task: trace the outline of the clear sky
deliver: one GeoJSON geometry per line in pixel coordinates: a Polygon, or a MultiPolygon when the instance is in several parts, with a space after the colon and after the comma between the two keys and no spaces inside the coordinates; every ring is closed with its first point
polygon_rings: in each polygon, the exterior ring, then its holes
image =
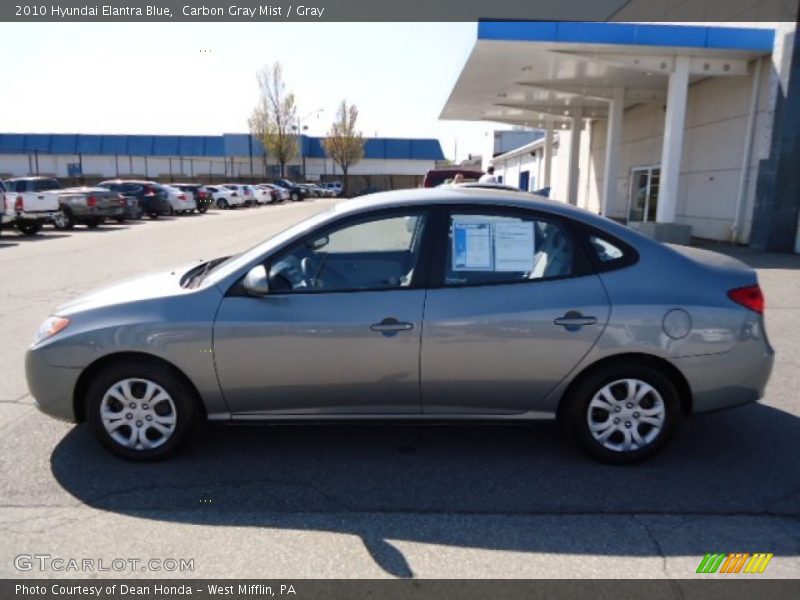
{"type": "Polygon", "coordinates": [[[311,135],[324,135],[342,98],[357,105],[360,112],[360,126],[365,136],[439,138],[446,156],[452,159],[457,143],[459,161],[469,153],[482,153],[490,124],[438,121],[438,117],[475,41],[476,23],[207,23],[199,24],[175,23],[2,23],[0,29],[3,83],[0,87],[0,131],[38,133],[216,134],[247,131],[247,119],[258,97],[255,73],[260,66],[280,60],[288,86],[296,94],[300,117],[324,108],[318,119],[313,115],[306,120],[311,135]]]}

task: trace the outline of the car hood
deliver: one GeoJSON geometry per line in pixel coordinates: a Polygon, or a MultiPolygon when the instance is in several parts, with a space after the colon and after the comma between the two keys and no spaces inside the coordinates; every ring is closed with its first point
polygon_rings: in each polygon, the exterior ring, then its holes
{"type": "Polygon", "coordinates": [[[58,307],[54,314],[64,316],[98,308],[151,300],[190,293],[194,290],[182,288],[180,284],[181,277],[190,267],[198,266],[196,262],[170,271],[152,274],[123,281],[115,285],[92,292],[58,307]]]}

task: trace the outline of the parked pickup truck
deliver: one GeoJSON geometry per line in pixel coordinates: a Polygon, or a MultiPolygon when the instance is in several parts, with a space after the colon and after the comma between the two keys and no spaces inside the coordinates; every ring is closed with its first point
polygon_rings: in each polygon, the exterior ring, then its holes
{"type": "Polygon", "coordinates": [[[65,188],[58,197],[60,208],[63,218],[53,220],[57,229],[70,229],[77,224],[84,224],[90,228],[96,228],[107,219],[113,219],[121,222],[125,220],[125,208],[121,199],[121,195],[106,188],[100,187],[85,187],[65,188]]]}
{"type": "Polygon", "coordinates": [[[50,222],[58,224],[64,222],[64,214],[60,210],[60,200],[68,201],[70,194],[63,191],[57,179],[49,177],[22,177],[5,180],[6,189],[5,196],[7,210],[13,214],[13,222],[19,231],[25,235],[35,235],[45,223],[50,222]]]}

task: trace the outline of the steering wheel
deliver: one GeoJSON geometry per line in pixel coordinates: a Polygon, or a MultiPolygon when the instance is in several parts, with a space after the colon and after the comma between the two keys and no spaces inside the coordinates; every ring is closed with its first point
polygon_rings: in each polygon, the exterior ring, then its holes
{"type": "Polygon", "coordinates": [[[349,281],[345,278],[331,270],[326,271],[324,280],[319,278],[323,263],[311,257],[305,257],[301,260],[300,267],[304,284],[306,288],[313,289],[337,288],[344,289],[351,287],[349,281]]]}

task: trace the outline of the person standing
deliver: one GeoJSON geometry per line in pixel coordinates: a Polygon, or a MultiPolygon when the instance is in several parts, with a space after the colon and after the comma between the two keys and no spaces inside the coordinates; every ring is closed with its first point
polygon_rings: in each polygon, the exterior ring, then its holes
{"type": "Polygon", "coordinates": [[[494,166],[489,166],[486,173],[479,178],[479,183],[496,183],[498,182],[497,178],[494,174],[494,166]]]}

